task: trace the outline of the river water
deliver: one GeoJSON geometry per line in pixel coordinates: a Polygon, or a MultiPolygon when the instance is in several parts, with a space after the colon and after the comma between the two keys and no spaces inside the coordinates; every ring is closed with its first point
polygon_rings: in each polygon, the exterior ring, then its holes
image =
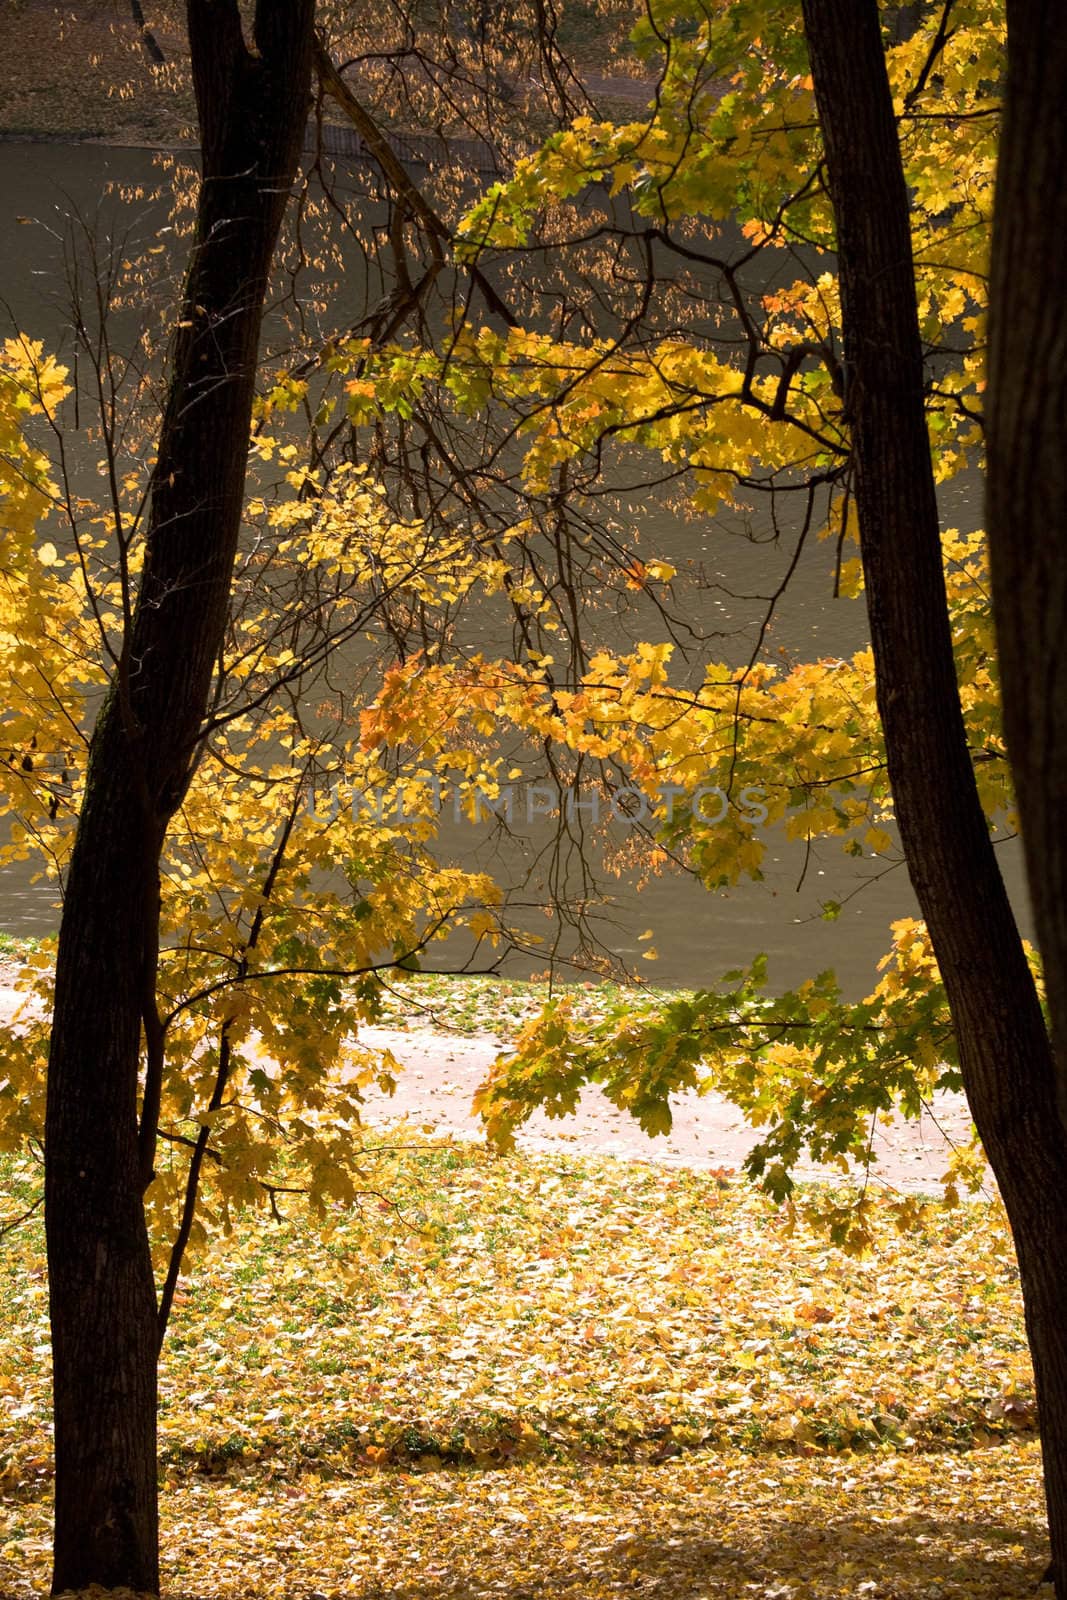
{"type": "MultiPolygon", "coordinates": [[[[767,952],[773,988],[785,987],[828,967],[835,968],[847,992],[857,996],[870,990],[892,919],[917,913],[903,864],[886,873],[886,860],[847,858],[838,843],[824,842],[806,861],[804,847],[772,834],[763,881],[712,894],[685,876],[656,877],[637,890],[625,877],[611,885],[612,899],[600,931],[605,943],[623,961],[641,967],[638,933],[653,927],[660,960],[644,971],[657,982],[684,985],[712,984],[724,972],[767,952]],[[824,921],[819,909],[828,899],[844,903],[837,921],[824,921]]],[[[142,242],[166,224],[166,207],[144,198],[160,178],[149,151],[82,146],[4,143],[0,145],[0,299],[9,321],[52,349],[62,343],[69,316],[60,266],[60,244],[70,215],[80,216],[112,234],[125,229],[142,242]]],[[[671,513],[655,490],[620,496],[618,510],[639,529],[643,548],[671,559],[680,570],[708,574],[706,629],[722,626],[726,652],[744,651],[791,554],[788,540],[778,541],[758,504],[749,519],[696,520],[671,513]]],[[[775,614],[769,645],[795,659],[849,655],[867,640],[863,602],[833,598],[833,551],[825,544],[807,549],[775,614]]],[[[0,871],[0,928],[16,934],[43,935],[57,927],[56,886],[31,882],[31,867],[19,866],[0,871]]],[[[944,525],[969,529],[981,524],[981,484],[973,475],[956,478],[942,493],[944,525]]],[[[1001,859],[1023,923],[1027,924],[1018,847],[1010,841],[1001,846],[1001,859]]],[[[473,830],[446,830],[442,848],[470,857],[478,843],[473,830]]],[[[91,473],[94,452],[86,454],[80,469],[91,473]]],[[[480,848],[489,849],[487,829],[480,848]]]]}

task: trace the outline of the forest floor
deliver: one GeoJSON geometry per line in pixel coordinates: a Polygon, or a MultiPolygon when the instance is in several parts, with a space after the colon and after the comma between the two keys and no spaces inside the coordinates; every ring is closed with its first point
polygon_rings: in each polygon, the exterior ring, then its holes
{"type": "MultiPolygon", "coordinates": [[[[181,6],[173,0],[143,8],[154,38],[166,58],[164,66],[152,63],[125,0],[4,0],[0,5],[0,138],[77,141],[164,148],[195,141],[195,116],[181,6]]],[[[610,59],[626,34],[617,6],[608,30],[590,0],[570,0],[560,37],[585,86],[605,115],[631,116],[652,97],[650,84],[627,74],[627,61],[614,68],[610,59]]]]}
{"type": "MultiPolygon", "coordinates": [[[[112,0],[82,0],[60,5],[53,0],[7,0],[0,8],[0,135],[12,139],[90,140],[121,145],[170,146],[190,138],[194,109],[186,62],[179,57],[176,68],[152,66],[127,6],[112,0]]],[[[168,34],[159,39],[165,48],[179,42],[168,34]]]]}
{"type": "MultiPolygon", "coordinates": [[[[550,1151],[494,1158],[478,1146],[402,1130],[367,1133],[367,1190],[358,1212],[242,1216],[198,1256],[179,1295],[162,1362],[161,1449],[167,1594],[181,1600],[392,1600],[656,1597],[660,1600],[956,1600],[1034,1595],[1046,1558],[1032,1388],[1010,1241],[996,1201],[930,1211],[919,1231],[900,1235],[888,1223],[868,1257],[847,1258],[730,1174],[550,1151]]],[[[0,1359],[0,1597],[45,1593],[49,1526],[48,1348],[42,1235],[37,1217],[3,1238],[3,1330],[0,1359]]],[[[4,1214],[26,1207],[39,1188],[39,1171],[29,1160],[6,1170],[4,1214]]]]}

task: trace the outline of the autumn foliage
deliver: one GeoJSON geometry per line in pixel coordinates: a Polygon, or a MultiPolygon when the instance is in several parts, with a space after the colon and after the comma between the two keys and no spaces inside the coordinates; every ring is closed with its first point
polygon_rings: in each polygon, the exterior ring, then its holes
{"type": "MultiPolygon", "coordinates": [[[[544,1545],[537,1564],[582,1594],[680,1593],[648,1546],[657,1468],[682,1456],[668,1493],[691,1514],[712,1480],[723,1490],[731,1532],[764,1489],[797,1489],[796,1460],[818,1459],[793,1504],[841,1516],[840,1450],[866,1453],[856,1475],[909,1528],[935,1477],[925,1452],[991,1447],[1035,1424],[1003,1224],[982,1205],[935,1219],[914,1195],[872,1198],[872,1130],[962,1085],[952,1020],[925,926],[898,920],[867,997],[856,1003],[826,971],[784,993],[763,960],[670,999],[632,990],[592,1014],[557,996],[504,1049],[476,1102],[497,1151],[536,1108],[564,1116],[593,1084],[652,1136],[670,1126],[672,1095],[714,1088],[761,1130],[747,1167],[771,1199],[689,1175],[497,1163],[430,1144],[383,1150],[361,1130],[362,1091],[401,1070],[358,1035],[419,965],[494,972],[512,953],[547,966],[561,947],[533,929],[515,882],[451,862],[440,841],[442,806],[472,818],[528,772],[557,794],[636,795],[645,822],[626,869],[689,872],[713,892],[759,876],[773,840],[836,841],[847,857],[898,858],[871,650],[804,662],[763,648],[779,590],[747,655],[681,647],[679,620],[699,616],[700,586],[663,553],[617,537],[596,496],[619,463],[669,490],[692,518],[744,513],[762,495],[795,551],[826,540],[838,595],[861,593],[834,229],[798,7],[769,0],[650,2],[632,42],[656,99],[627,122],[575,115],[477,198],[431,174],[428,200],[403,193],[393,234],[394,300],[270,363],[256,400],[251,473],[228,619],[190,779],[163,843],[157,1006],[165,1047],[157,1158],[144,1203],[174,1349],[164,1373],[163,1472],[174,1498],[173,1570],[203,1594],[201,1501],[243,1533],[212,1557],[227,1593],[228,1565],[272,1543],[278,1494],[291,1514],[263,1593],[312,1582],[313,1525],[339,1519],[317,1590],[366,1579],[365,1593],[528,1593],[532,1564],[491,1585],[465,1552],[416,1552],[422,1587],[396,1577],[393,1547],[371,1561],[363,1516],[388,1522],[416,1491],[436,1528],[441,1467],[508,1467],[529,1490],[529,1504],[464,1489],[463,1514],[489,1538],[520,1524],[544,1545]],[[860,1183],[841,1192],[797,1186],[792,1172],[805,1152],[860,1183]],[[545,1517],[591,1463],[591,1506],[554,1535],[545,1517]],[[558,311],[557,252],[589,293],[579,313],[558,311]],[[921,1236],[926,1278],[913,1280],[911,1243],[885,1244],[885,1223],[921,1236]],[[637,620],[627,647],[600,635],[610,607],[637,620]],[[580,1520],[628,1522],[611,1543],[588,1548],[580,1520]],[[265,1279],[265,1255],[285,1260],[285,1307],[265,1279]],[[204,1268],[195,1302],[181,1285],[194,1252],[204,1268]],[[726,799],[713,821],[696,802],[711,789],[726,799]]],[[[98,502],[76,494],[62,456],[78,377],[26,337],[0,348],[0,803],[3,862],[32,858],[62,885],[86,788],[90,721],[127,652],[146,528],[145,439],[128,449],[106,403],[95,433],[105,488],[98,502]]],[[[939,482],[983,461],[980,403],[1002,22],[993,0],[958,0],[932,70],[926,29],[886,47],[912,211],[918,313],[932,371],[926,399],[931,456],[939,482]]],[[[1015,828],[983,534],[948,528],[941,544],[960,698],[982,806],[992,831],[1015,828]]],[[[42,1130],[54,953],[47,943],[21,963],[25,1005],[5,1049],[0,1135],[14,1192],[33,1211],[33,1165],[42,1130]]],[[[11,1362],[0,1380],[13,1414],[0,1469],[26,1512],[12,1543],[39,1538],[43,1367],[11,1362]]],[[[757,1588],[741,1556],[725,1557],[719,1593],[838,1594],[792,1524],[774,1587],[757,1588]]],[[[31,1232],[20,1241],[16,1338],[40,1355],[40,1267],[31,1232]]],[[[550,887],[538,909],[577,931],[565,955],[594,974],[608,970],[581,906],[550,887]]],[[[946,1582],[1006,1596],[1016,1576],[979,1573],[964,1534],[945,1541],[946,1582]]],[[[947,1156],[943,1197],[951,1211],[985,1176],[977,1142],[947,1156]]],[[[1002,1455],[982,1479],[997,1506],[1024,1469],[1002,1455]]],[[[328,227],[331,207],[316,196],[300,225],[328,227]]],[[[1011,1532],[1013,1557],[1034,1550],[1031,1526],[1011,1532]]],[[[854,1571],[887,1558],[874,1540],[854,1571]]],[[[672,1569],[706,1570],[689,1552],[672,1569]]]]}

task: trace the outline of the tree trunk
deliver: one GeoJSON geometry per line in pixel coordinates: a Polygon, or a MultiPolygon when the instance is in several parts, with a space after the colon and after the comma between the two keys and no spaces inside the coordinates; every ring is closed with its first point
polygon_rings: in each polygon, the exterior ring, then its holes
{"type": "Polygon", "coordinates": [[[156,1481],[156,1302],[142,1196],[152,1173],[162,1058],[155,1001],[160,853],[166,829],[191,776],[199,730],[223,636],[241,515],[258,343],[269,270],[290,185],[296,172],[310,97],[313,0],[257,0],[253,52],[244,43],[237,0],[188,0],[189,32],[201,130],[203,170],[196,235],[176,338],[153,483],[142,580],[120,665],[94,731],[85,799],[70,867],[59,943],[46,1124],[46,1210],[54,1371],[56,1492],[53,1592],[95,1584],[159,1592],[156,1481]],[[139,1096],[142,1036],[147,1064],[139,1096]]]}
{"type": "MultiPolygon", "coordinates": [[[[1067,719],[1067,319],[1063,289],[1063,242],[1067,232],[1067,192],[1062,179],[1067,159],[1067,17],[1057,0],[1008,0],[1008,78],[997,171],[990,295],[987,517],[1006,735],[1016,788],[1031,897],[1043,964],[1053,1040],[1060,1123],[1067,1124],[1067,719]]],[[[1060,1432],[1055,1445],[1045,1436],[1046,1484],[1059,1595],[1067,1590],[1067,1443],[1060,1432]]],[[[1042,1346],[1041,1362],[1063,1377],[1066,1311],[1061,1304],[1032,1329],[1032,1344],[1042,1346]]],[[[1067,1397],[1060,1388],[1059,1407],[1067,1410],[1067,1397]]]]}
{"type": "Polygon", "coordinates": [[[1067,1598],[1067,1138],[1059,1118],[1050,1041],[978,798],[955,677],[941,556],[938,515],[924,408],[924,382],[909,224],[909,207],[875,0],[803,0],[803,11],[837,229],[847,383],[845,403],[852,438],[857,508],[880,711],[898,823],[912,882],[929,931],[952,1010],[968,1102],[1003,1196],[1014,1233],[1037,1387],[1057,1595],[1067,1598]]]}
{"type": "Polygon", "coordinates": [[[1059,1079],[1061,1117],[1067,1118],[1067,904],[1067,510],[1067,309],[1064,298],[1063,256],[1067,225],[1067,16],[1059,3],[1018,0],[1008,6],[1009,34],[1006,102],[998,163],[992,261],[988,419],[988,526],[1007,741],[1014,775],[1035,918],[1043,959],[1059,1079]]]}

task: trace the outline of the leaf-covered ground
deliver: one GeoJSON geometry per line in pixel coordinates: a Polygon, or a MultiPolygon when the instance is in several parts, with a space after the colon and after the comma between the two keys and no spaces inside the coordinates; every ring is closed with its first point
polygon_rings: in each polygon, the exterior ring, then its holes
{"type": "MultiPolygon", "coordinates": [[[[4,0],[0,7],[0,136],[19,139],[51,139],[156,146],[194,141],[195,114],[190,77],[182,0],[144,5],[146,20],[167,61],[162,67],[152,64],[126,0],[78,0],[77,5],[56,0],[4,0]]],[[[653,90],[645,79],[630,77],[635,67],[628,54],[618,55],[631,22],[627,6],[601,6],[589,0],[572,0],[563,10],[558,39],[605,115],[628,116],[650,99],[653,90]]]]}
{"type": "MultiPolygon", "coordinates": [[[[874,1257],[848,1260],[802,1230],[784,1233],[779,1216],[740,1180],[608,1160],[493,1159],[476,1149],[414,1147],[369,1158],[363,1217],[335,1216],[325,1231],[305,1219],[246,1221],[199,1262],[169,1335],[161,1379],[166,1561],[171,1593],[192,1596],[596,1596],[642,1594],[689,1600],[714,1596],[1006,1596],[1032,1593],[1043,1564],[1039,1464],[1013,1260],[999,1211],[983,1204],[934,1215],[922,1235],[888,1235],[874,1257]]],[[[47,1582],[48,1485],[46,1296],[39,1230],[33,1222],[5,1239],[5,1328],[0,1360],[0,1594],[29,1595],[47,1582]]]]}
{"type": "MultiPolygon", "coordinates": [[[[456,1033],[492,1033],[505,1042],[512,1042],[527,1023],[537,1016],[552,995],[566,994],[579,1019],[594,1020],[603,1017],[614,1004],[634,993],[631,988],[605,981],[552,984],[474,975],[458,979],[431,973],[406,974],[403,983],[385,990],[381,1020],[386,1025],[427,1024],[456,1033]]],[[[641,996],[666,1003],[692,991],[646,985],[641,985],[641,996]]]]}
{"type": "MultiPolygon", "coordinates": [[[[0,9],[0,131],[8,138],[92,139],[109,143],[172,144],[188,137],[194,111],[185,62],[154,68],[146,54],[129,8],[115,0],[81,0],[77,6],[46,0],[8,0],[0,9]]],[[[176,41],[166,18],[161,31],[157,7],[145,7],[170,58],[176,41]]]]}

